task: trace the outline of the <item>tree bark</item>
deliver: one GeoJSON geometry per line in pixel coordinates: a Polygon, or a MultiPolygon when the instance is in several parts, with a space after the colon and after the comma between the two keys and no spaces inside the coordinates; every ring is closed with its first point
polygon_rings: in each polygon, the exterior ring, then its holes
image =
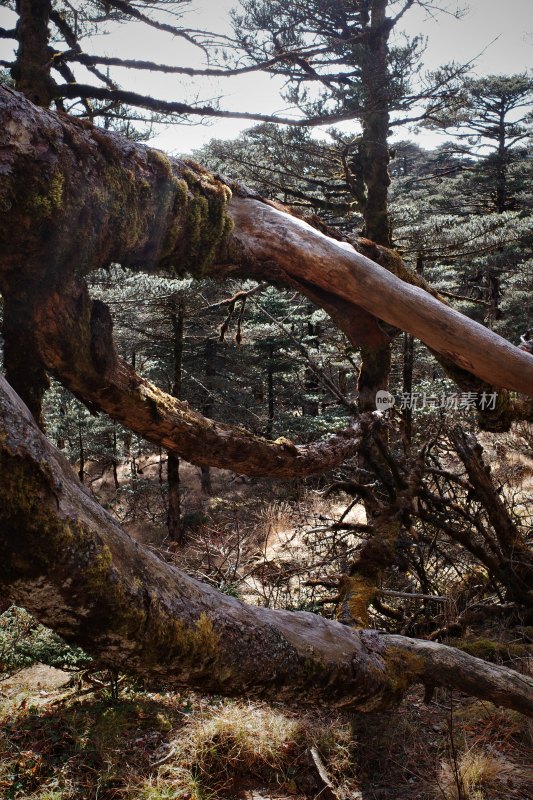
{"type": "Polygon", "coordinates": [[[44,395],[49,386],[48,376],[37,346],[33,321],[32,303],[23,291],[21,297],[11,294],[4,298],[2,333],[4,341],[3,364],[8,381],[29,408],[39,425],[43,426],[42,405],[44,395]]]}
{"type": "Polygon", "coordinates": [[[493,385],[507,387],[531,396],[533,389],[533,358],[483,326],[464,316],[416,286],[407,283],[373,262],[344,242],[335,241],[300,220],[292,218],[263,202],[234,196],[229,206],[235,225],[231,238],[250,259],[254,257],[256,262],[278,266],[279,278],[285,271],[297,279],[303,279],[364,309],[380,319],[415,336],[459,366],[493,385]]]}
{"type": "Polygon", "coordinates": [[[0,539],[3,555],[0,565],[0,589],[68,640],[85,648],[107,667],[206,691],[335,706],[367,711],[386,708],[398,702],[413,682],[461,689],[533,717],[533,679],[444,646],[371,631],[359,631],[305,612],[292,613],[248,606],[185,575],[133,540],[78,482],[64,457],[49,443],[4,378],[0,377],[0,539]]]}
{"type": "Polygon", "coordinates": [[[274,375],[274,349],[273,344],[269,344],[266,361],[267,365],[267,396],[268,418],[266,430],[266,435],[270,438],[273,434],[275,411],[274,375]]]}
{"type": "Polygon", "coordinates": [[[49,19],[52,5],[51,0],[18,0],[17,7],[19,18],[17,25],[17,35],[19,46],[15,63],[11,71],[17,90],[21,91],[35,104],[48,107],[55,96],[55,84],[50,74],[50,62],[54,51],[48,46],[49,30],[49,19]]]}
{"type": "MultiPolygon", "coordinates": [[[[408,334],[404,334],[403,345],[402,385],[402,391],[405,396],[411,396],[413,389],[414,355],[414,342],[413,337],[408,334]]],[[[405,408],[402,413],[403,433],[403,437],[406,450],[410,449],[412,440],[413,424],[413,416],[411,403],[407,403],[405,408]]]]}
{"type": "MultiPolygon", "coordinates": [[[[173,541],[184,544],[184,533],[181,523],[180,468],[180,458],[170,450],[167,455],[167,475],[168,497],[167,527],[169,538],[173,541]]],[[[183,337],[184,321],[184,304],[182,299],[173,298],[170,316],[173,336],[173,374],[172,396],[180,400],[182,388],[183,337]]]]}
{"type": "Polygon", "coordinates": [[[379,244],[387,247],[391,246],[390,218],[388,212],[388,188],[391,182],[388,167],[390,158],[388,145],[389,129],[389,112],[391,89],[391,80],[388,64],[388,41],[392,26],[386,15],[389,0],[373,0],[370,4],[370,20],[364,31],[364,45],[361,61],[361,78],[363,94],[362,104],[364,108],[362,116],[362,152],[363,174],[367,195],[364,210],[364,236],[379,244]]]}

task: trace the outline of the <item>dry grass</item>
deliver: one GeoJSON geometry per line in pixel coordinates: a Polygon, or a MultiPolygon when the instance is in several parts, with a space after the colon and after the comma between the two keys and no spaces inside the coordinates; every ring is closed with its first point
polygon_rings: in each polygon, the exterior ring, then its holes
{"type": "Polygon", "coordinates": [[[218,708],[212,708],[192,721],[173,743],[173,757],[160,769],[159,780],[171,784],[185,796],[200,800],[230,793],[241,782],[252,782],[260,785],[284,787],[288,790],[294,789],[307,749],[313,745],[318,745],[333,775],[341,782],[348,770],[353,772],[353,762],[350,756],[351,737],[349,727],[334,719],[329,723],[317,725],[317,721],[303,714],[292,714],[261,704],[246,704],[228,701],[218,708]]]}
{"type": "Polygon", "coordinates": [[[265,706],[244,705],[237,703],[227,703],[219,708],[214,709],[192,721],[186,732],[174,741],[175,756],[164,772],[177,786],[185,780],[188,786],[197,784],[206,791],[217,792],[227,792],[239,776],[251,776],[265,781],[272,773],[282,778],[287,765],[287,756],[297,748],[297,740],[301,738],[300,727],[297,721],[265,706]]]}
{"type": "Polygon", "coordinates": [[[259,515],[259,520],[260,524],[263,528],[265,538],[270,541],[282,532],[293,529],[294,523],[294,510],[287,501],[272,501],[264,504],[261,508],[259,515]]]}
{"type": "Polygon", "coordinates": [[[438,786],[445,800],[493,800],[497,791],[499,797],[502,789],[506,792],[506,788],[509,780],[515,783],[522,783],[527,776],[518,774],[518,767],[500,756],[497,757],[477,749],[470,749],[460,755],[455,763],[447,762],[442,763],[438,780],[438,786]]]}
{"type": "Polygon", "coordinates": [[[208,800],[230,796],[246,787],[270,787],[286,795],[315,796],[317,788],[302,789],[309,766],[307,756],[310,746],[318,747],[332,781],[347,788],[343,796],[349,797],[353,788],[354,762],[350,726],[336,714],[312,715],[256,703],[211,700],[191,694],[151,693],[127,690],[117,703],[95,696],[79,698],[71,690],[49,692],[42,705],[34,706],[30,696],[21,701],[20,694],[14,695],[0,718],[0,798],[8,800],[208,800]]]}

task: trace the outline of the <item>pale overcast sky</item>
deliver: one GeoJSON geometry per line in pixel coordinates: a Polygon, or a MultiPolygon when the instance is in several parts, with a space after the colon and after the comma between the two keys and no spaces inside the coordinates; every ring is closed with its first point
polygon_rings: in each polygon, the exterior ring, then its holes
{"type": "MultiPolygon", "coordinates": [[[[404,16],[404,28],[410,36],[419,33],[429,38],[424,62],[429,69],[450,61],[465,62],[478,56],[474,69],[475,75],[522,72],[533,67],[533,0],[465,0],[459,3],[454,0],[440,2],[452,11],[459,5],[468,11],[462,21],[444,13],[432,18],[418,6],[404,16]]],[[[120,69],[115,74],[124,87],[160,98],[207,103],[219,99],[220,106],[226,109],[264,113],[288,112],[278,93],[279,82],[260,73],[228,79],[219,79],[210,83],[147,72],[128,73],[120,69]]],[[[87,52],[151,60],[172,64],[200,66],[201,52],[182,41],[136,23],[119,26],[117,33],[97,37],[82,44],[87,52]]],[[[226,138],[234,137],[251,123],[235,120],[221,120],[205,125],[171,126],[150,142],[155,146],[173,153],[188,152],[199,147],[213,137],[226,138]]],[[[236,5],[236,0],[194,0],[190,7],[196,10],[184,18],[184,25],[220,32],[227,31],[227,11],[236,5]]],[[[12,13],[0,7],[0,26],[10,27],[15,19],[12,13]]],[[[3,58],[9,58],[9,41],[0,39],[0,52],[3,58]]],[[[356,123],[344,123],[344,129],[356,128],[356,123]]],[[[431,146],[431,137],[418,141],[431,146]]],[[[80,80],[87,79],[79,69],[80,80]]],[[[407,129],[400,136],[407,137],[407,129]]]]}

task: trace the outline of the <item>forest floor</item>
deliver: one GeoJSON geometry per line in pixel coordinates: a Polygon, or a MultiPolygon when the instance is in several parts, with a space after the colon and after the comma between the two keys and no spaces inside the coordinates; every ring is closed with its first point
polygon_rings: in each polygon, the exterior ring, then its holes
{"type": "MultiPolygon", "coordinates": [[[[420,687],[412,690],[398,709],[386,713],[347,715],[332,711],[205,697],[186,691],[168,691],[165,686],[143,686],[123,678],[117,698],[105,673],[70,673],[37,664],[0,681],[0,799],[10,800],[241,800],[533,800],[533,719],[463,696],[440,691],[425,705],[420,687]]],[[[228,473],[212,470],[209,498],[202,492],[199,470],[188,465],[181,470],[189,546],[183,552],[165,538],[160,464],[155,456],[141,461],[134,481],[122,467],[118,492],[109,473],[89,470],[91,489],[118,515],[132,535],[219,588],[251,602],[283,608],[316,608],[315,588],[309,586],[309,559],[320,555],[324,528],[347,507],[315,490],[243,481],[228,473]]],[[[496,627],[471,632],[476,642],[502,642],[502,647],[486,654],[519,670],[532,672],[533,660],[530,650],[512,650],[513,632],[496,627]]],[[[364,523],[364,509],[354,505],[346,520],[364,523]]],[[[523,458],[510,468],[524,472],[523,458]]],[[[532,464],[527,463],[525,479],[531,481],[532,464]]]]}
{"type": "Polygon", "coordinates": [[[426,706],[419,691],[413,691],[396,711],[378,714],[344,715],[195,695],[143,688],[125,682],[116,700],[104,688],[73,682],[71,674],[37,665],[0,684],[0,797],[30,800],[210,800],[223,797],[238,800],[437,800],[530,800],[533,796],[533,723],[517,713],[501,710],[489,704],[440,693],[426,706]]]}

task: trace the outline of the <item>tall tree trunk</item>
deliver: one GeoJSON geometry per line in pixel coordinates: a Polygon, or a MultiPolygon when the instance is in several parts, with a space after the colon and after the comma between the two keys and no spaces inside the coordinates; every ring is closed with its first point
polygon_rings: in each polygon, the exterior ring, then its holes
{"type": "Polygon", "coordinates": [[[113,430],[112,439],[113,452],[112,461],[112,471],[115,490],[118,490],[120,485],[118,475],[118,466],[119,462],[118,457],[118,449],[117,445],[118,443],[116,429],[113,430]]]}
{"type": "MultiPolygon", "coordinates": [[[[184,534],[181,521],[180,474],[180,463],[179,456],[169,450],[167,457],[168,512],[167,517],[168,538],[180,544],[184,543],[184,534]]],[[[184,328],[184,307],[183,298],[173,301],[173,309],[170,315],[173,337],[173,382],[171,395],[180,400],[182,391],[183,334],[184,328]]]]}
{"type": "MultiPolygon", "coordinates": [[[[213,413],[213,398],[212,394],[213,386],[213,379],[216,374],[216,366],[215,362],[217,350],[217,342],[210,338],[206,340],[204,357],[205,361],[204,371],[205,373],[205,394],[202,406],[202,413],[206,418],[210,418],[213,413]]],[[[201,491],[203,496],[207,498],[211,496],[212,490],[212,483],[210,465],[202,464],[200,471],[201,491]]]]}
{"type": "MultiPolygon", "coordinates": [[[[414,339],[411,335],[404,333],[403,346],[402,390],[404,397],[412,398],[413,382],[414,358],[415,346],[414,339]]],[[[412,439],[412,420],[413,416],[411,403],[407,402],[402,414],[403,422],[403,433],[405,445],[409,451],[412,439]]],[[[418,253],[416,263],[416,271],[418,275],[423,276],[424,272],[424,257],[422,253],[418,253]]]]}
{"type": "Polygon", "coordinates": [[[506,115],[505,102],[503,98],[500,102],[500,106],[498,132],[498,143],[496,173],[496,211],[500,214],[506,210],[507,204],[507,184],[508,158],[506,146],[506,128],[505,121],[506,115]]]}
{"type": "MultiPolygon", "coordinates": [[[[42,425],[42,404],[44,395],[49,383],[34,336],[34,321],[29,310],[27,298],[18,304],[14,296],[10,296],[5,302],[3,329],[4,346],[4,365],[8,379],[30,409],[35,419],[42,425]]],[[[48,26],[52,0],[18,0],[17,9],[19,16],[17,24],[17,36],[19,44],[15,63],[11,70],[16,89],[22,92],[31,102],[48,108],[52,100],[54,83],[51,78],[49,65],[52,51],[48,44],[48,26]]]]}
{"type": "MultiPolygon", "coordinates": [[[[403,335],[403,355],[402,378],[402,392],[404,397],[411,398],[413,391],[414,346],[414,338],[405,332],[403,335]]],[[[412,442],[412,424],[413,420],[412,407],[411,403],[407,402],[402,412],[403,434],[406,449],[409,450],[412,442]]]]}
{"type": "MultiPolygon", "coordinates": [[[[364,112],[362,118],[363,135],[361,149],[363,160],[363,175],[366,186],[367,196],[364,212],[364,235],[386,248],[391,246],[391,223],[388,208],[388,193],[391,180],[389,174],[389,126],[390,86],[388,42],[392,27],[387,15],[388,0],[371,0],[369,22],[366,26],[361,71],[364,112]]],[[[367,519],[372,520],[369,536],[351,567],[344,584],[344,594],[339,611],[347,623],[359,626],[368,626],[368,607],[377,596],[382,576],[386,568],[392,566],[398,558],[396,544],[400,535],[401,527],[398,512],[376,515],[371,503],[365,500],[367,519]]],[[[360,410],[373,411],[376,407],[376,396],[378,391],[388,391],[392,352],[392,343],[375,348],[361,347],[361,365],[358,384],[360,410]]],[[[368,467],[364,448],[358,460],[362,468],[368,467]]]]}
{"type": "MultiPolygon", "coordinates": [[[[364,31],[361,67],[361,79],[363,92],[362,141],[361,147],[363,174],[367,195],[364,210],[364,235],[383,247],[391,247],[391,225],[388,207],[388,189],[391,181],[388,170],[389,160],[389,107],[390,79],[388,61],[388,41],[391,27],[386,15],[389,0],[372,0],[369,4],[369,18],[364,31]]],[[[395,545],[400,534],[400,523],[397,514],[373,516],[374,510],[368,500],[364,500],[367,519],[372,519],[371,531],[367,541],[351,566],[343,584],[338,615],[346,623],[361,627],[369,624],[368,607],[377,598],[381,578],[386,568],[392,566],[396,557],[395,545]]],[[[360,410],[364,412],[375,411],[377,392],[388,390],[392,352],[392,343],[376,347],[361,347],[361,363],[358,384],[360,410]]],[[[361,468],[368,467],[364,449],[358,458],[361,468]]]]}
{"type": "Polygon", "coordinates": [[[52,4],[50,0],[17,0],[17,9],[19,16],[17,27],[17,36],[19,43],[16,60],[11,72],[17,90],[22,92],[29,100],[37,105],[48,107],[54,96],[54,83],[50,74],[50,65],[53,51],[48,44],[49,31],[48,27],[52,4]]]}
{"type": "MultiPolygon", "coordinates": [[[[391,28],[386,15],[388,0],[373,0],[370,4],[370,17],[363,34],[361,77],[363,91],[362,142],[361,148],[363,175],[366,188],[366,202],[364,208],[364,235],[378,244],[387,247],[391,246],[391,228],[388,207],[388,188],[390,184],[388,139],[389,131],[389,102],[390,80],[388,64],[388,40],[391,28]]],[[[364,411],[375,410],[376,393],[381,390],[387,390],[391,363],[390,344],[375,348],[361,348],[361,366],[358,384],[360,408],[364,411]]]]}
{"type": "Polygon", "coordinates": [[[78,460],[79,464],[78,475],[79,479],[82,484],[84,483],[85,475],[85,449],[83,437],[83,428],[80,420],[78,420],[78,460]]]}
{"type": "Polygon", "coordinates": [[[362,142],[363,175],[366,186],[367,197],[364,212],[364,235],[379,244],[387,247],[391,247],[390,220],[388,210],[388,188],[391,183],[388,168],[390,158],[388,144],[389,128],[390,78],[388,64],[388,41],[391,29],[390,21],[386,15],[388,0],[373,0],[370,4],[370,20],[363,34],[363,56],[361,64],[361,78],[363,90],[362,142]]]}
{"type": "Polygon", "coordinates": [[[265,432],[267,437],[271,438],[273,434],[274,419],[275,413],[274,375],[274,349],[272,344],[268,345],[267,366],[267,409],[268,413],[266,430],[265,432]]]}

